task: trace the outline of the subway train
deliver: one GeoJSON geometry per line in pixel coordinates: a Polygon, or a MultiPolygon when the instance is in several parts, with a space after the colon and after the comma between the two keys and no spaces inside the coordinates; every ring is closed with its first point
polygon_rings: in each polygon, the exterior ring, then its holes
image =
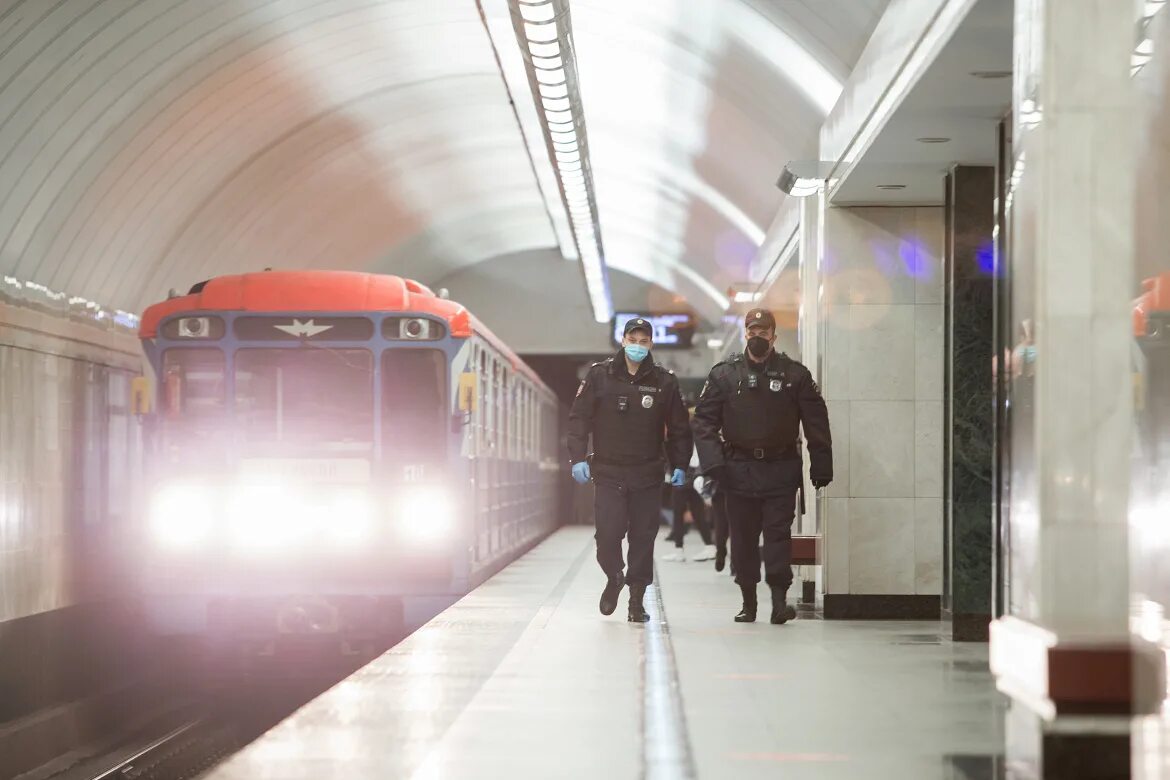
{"type": "Polygon", "coordinates": [[[138,388],[147,426],[145,513],[138,534],[138,586],[149,626],[159,634],[198,636],[256,655],[272,655],[288,644],[312,640],[352,653],[400,632],[404,599],[414,596],[460,596],[552,530],[555,522],[557,409],[555,396],[536,374],[464,307],[416,282],[396,276],[336,271],[268,271],[213,278],[145,309],[139,334],[153,377],[138,388]]]}

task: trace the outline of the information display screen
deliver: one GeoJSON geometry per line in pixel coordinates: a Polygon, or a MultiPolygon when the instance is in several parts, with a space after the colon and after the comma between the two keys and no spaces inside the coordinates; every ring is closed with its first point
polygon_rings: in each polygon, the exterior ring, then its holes
{"type": "Polygon", "coordinates": [[[628,320],[640,317],[649,321],[653,327],[654,348],[669,348],[686,349],[692,346],[697,323],[694,315],[686,313],[654,314],[650,313],[620,312],[615,314],[613,325],[613,338],[616,345],[621,343],[625,325],[628,320]]]}

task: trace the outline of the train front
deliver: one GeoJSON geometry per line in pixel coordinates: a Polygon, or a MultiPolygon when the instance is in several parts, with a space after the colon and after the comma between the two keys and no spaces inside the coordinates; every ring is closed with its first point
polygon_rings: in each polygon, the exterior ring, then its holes
{"type": "Polygon", "coordinates": [[[159,389],[150,438],[148,511],[142,535],[143,584],[150,621],[160,632],[198,634],[267,651],[311,637],[349,647],[392,637],[401,630],[404,595],[457,593],[467,547],[461,507],[466,480],[454,441],[448,386],[451,359],[456,348],[439,317],[365,313],[274,313],[178,311],[160,320],[153,338],[143,340],[159,389]]]}

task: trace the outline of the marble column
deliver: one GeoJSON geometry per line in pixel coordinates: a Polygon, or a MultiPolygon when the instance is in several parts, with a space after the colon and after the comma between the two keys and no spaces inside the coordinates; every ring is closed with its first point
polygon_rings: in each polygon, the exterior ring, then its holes
{"type": "Polygon", "coordinates": [[[992,387],[994,267],[995,171],[993,167],[955,165],[948,176],[946,197],[945,320],[946,344],[944,412],[945,418],[945,512],[948,577],[947,603],[953,640],[962,641],[986,641],[991,617],[992,531],[992,461],[994,442],[992,387]]]}
{"type": "Polygon", "coordinates": [[[1031,763],[1032,777],[1063,777],[1060,761],[1086,767],[1089,760],[1108,752],[1117,763],[1093,777],[1128,777],[1128,737],[1123,731],[1131,714],[1156,711],[1165,692],[1165,662],[1159,648],[1130,632],[1128,512],[1134,409],[1131,371],[1135,157],[1134,91],[1129,74],[1135,27],[1131,4],[1112,0],[1016,0],[1012,184],[1005,200],[1009,212],[1013,327],[1019,332],[1004,367],[1011,372],[1010,613],[992,623],[990,658],[999,688],[1013,698],[1013,708],[1039,723],[1040,751],[1012,756],[1013,732],[1008,731],[1009,764],[1031,763]],[[1087,714],[1099,716],[1092,722],[1067,718],[1087,714]],[[1060,754],[1050,749],[1059,734],[1060,754]]]}

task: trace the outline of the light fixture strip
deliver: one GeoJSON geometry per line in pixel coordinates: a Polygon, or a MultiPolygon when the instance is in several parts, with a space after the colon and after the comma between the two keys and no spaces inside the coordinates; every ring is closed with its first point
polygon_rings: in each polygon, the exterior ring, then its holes
{"type": "Polygon", "coordinates": [[[556,175],[562,206],[566,211],[596,322],[607,322],[614,317],[590,162],[584,113],[580,94],[568,0],[508,0],[511,21],[524,61],[530,89],[541,125],[549,160],[556,175]]]}
{"type": "Polygon", "coordinates": [[[80,296],[71,296],[64,292],[54,290],[33,281],[23,280],[4,274],[0,279],[0,305],[5,303],[16,306],[26,306],[115,330],[136,331],[140,321],[137,315],[117,309],[111,309],[80,296]]]}

